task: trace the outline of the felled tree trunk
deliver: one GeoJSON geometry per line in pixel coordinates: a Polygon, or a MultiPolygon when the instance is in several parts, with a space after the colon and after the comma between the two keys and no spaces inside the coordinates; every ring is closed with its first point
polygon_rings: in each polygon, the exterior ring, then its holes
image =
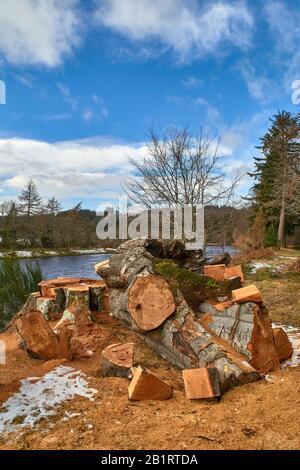
{"type": "MultiPolygon", "coordinates": [[[[260,378],[259,370],[264,373],[271,370],[278,365],[278,356],[276,352],[270,321],[266,310],[255,304],[242,306],[243,314],[233,313],[226,329],[222,330],[222,320],[218,324],[210,312],[201,313],[192,310],[178,286],[174,289],[167,279],[155,273],[155,259],[144,246],[137,243],[126,243],[119,248],[118,253],[110,258],[109,263],[96,271],[104,277],[109,287],[110,313],[142,336],[147,344],[163,357],[182,369],[188,368],[215,367],[218,371],[222,393],[232,386],[254,381],[260,378]],[[114,279],[118,279],[118,287],[110,282],[111,269],[114,273],[114,279]]],[[[221,312],[213,309],[214,316],[221,312]]],[[[238,304],[234,309],[240,310],[238,304]]],[[[226,317],[226,310],[222,315],[226,317]]]]}

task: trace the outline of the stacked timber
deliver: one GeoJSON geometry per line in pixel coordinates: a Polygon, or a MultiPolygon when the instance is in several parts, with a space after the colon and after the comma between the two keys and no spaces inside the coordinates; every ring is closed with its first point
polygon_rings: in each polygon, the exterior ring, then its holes
{"type": "MultiPolygon", "coordinates": [[[[268,313],[254,287],[239,289],[233,293],[230,304],[224,307],[223,311],[213,307],[212,303],[207,302],[198,310],[192,309],[187,295],[178,285],[174,286],[168,277],[157,272],[157,260],[166,258],[166,251],[155,249],[148,240],[132,240],[121,245],[115,254],[106,263],[96,266],[96,271],[105,281],[108,287],[111,315],[118,318],[128,327],[142,337],[149,346],[167,360],[182,369],[198,369],[211,367],[217,370],[221,394],[232,386],[255,381],[261,377],[260,373],[266,373],[279,367],[279,360],[275,345],[271,324],[268,313]]],[[[177,264],[177,269],[182,270],[182,278],[187,274],[180,256],[187,256],[173,245],[173,259],[177,264]]]]}

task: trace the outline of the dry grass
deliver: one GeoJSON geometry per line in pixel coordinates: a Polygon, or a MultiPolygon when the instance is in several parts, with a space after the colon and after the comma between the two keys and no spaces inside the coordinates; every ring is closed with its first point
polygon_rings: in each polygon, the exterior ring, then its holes
{"type": "Polygon", "coordinates": [[[269,310],[271,318],[274,322],[279,323],[296,326],[300,327],[300,263],[299,250],[285,249],[274,253],[272,264],[280,266],[279,274],[275,274],[271,269],[259,269],[257,272],[247,276],[247,284],[255,283],[262,293],[265,302],[269,310]],[[285,267],[281,268],[282,264],[285,267]]]}

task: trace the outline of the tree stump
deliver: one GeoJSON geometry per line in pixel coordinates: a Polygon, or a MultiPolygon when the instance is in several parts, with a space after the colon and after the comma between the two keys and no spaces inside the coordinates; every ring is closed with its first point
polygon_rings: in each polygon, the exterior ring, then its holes
{"type": "Polygon", "coordinates": [[[132,375],[133,357],[134,347],[133,343],[128,343],[124,344],[118,343],[109,346],[102,351],[102,373],[103,377],[111,377],[130,378],[132,375]]]}

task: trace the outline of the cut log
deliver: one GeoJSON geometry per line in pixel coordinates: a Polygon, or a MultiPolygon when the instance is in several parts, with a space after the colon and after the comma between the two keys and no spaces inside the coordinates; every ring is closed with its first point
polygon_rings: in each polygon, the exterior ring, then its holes
{"type": "Polygon", "coordinates": [[[131,369],[133,366],[133,354],[134,352],[133,347],[134,347],[133,343],[128,343],[124,344],[118,343],[109,346],[102,351],[102,373],[103,377],[110,377],[131,378],[132,374],[131,369]]]}
{"type": "Polygon", "coordinates": [[[152,275],[136,277],[136,279],[129,289],[128,298],[128,310],[132,317],[135,323],[141,331],[146,332],[154,329],[160,326],[169,316],[173,314],[176,308],[173,294],[167,282],[162,277],[152,275]]]}
{"type": "Polygon", "coordinates": [[[241,264],[236,266],[228,267],[225,268],[225,279],[229,279],[235,277],[240,277],[242,283],[245,281],[243,272],[241,264]]]}
{"type": "Polygon", "coordinates": [[[64,359],[71,359],[71,353],[69,343],[70,337],[70,333],[63,329],[59,335],[55,334],[42,314],[38,311],[29,311],[16,320],[16,329],[24,343],[27,352],[34,358],[46,360],[66,358],[64,359]]]}
{"type": "Polygon", "coordinates": [[[219,264],[221,265],[204,266],[204,275],[212,278],[219,282],[223,282],[225,278],[225,264],[219,264]]]}
{"type": "Polygon", "coordinates": [[[257,287],[253,284],[233,291],[232,293],[232,297],[233,301],[240,303],[250,302],[261,303],[263,302],[262,294],[261,293],[257,287]]]}
{"type": "Polygon", "coordinates": [[[128,388],[129,399],[137,401],[144,400],[165,400],[170,398],[172,394],[172,387],[168,384],[152,373],[146,369],[143,369],[139,366],[136,370],[133,377],[131,382],[128,388]]]}
{"type": "Polygon", "coordinates": [[[231,387],[235,385],[240,385],[260,379],[260,375],[248,362],[246,356],[238,352],[229,344],[217,336],[212,334],[204,328],[194,316],[185,302],[183,301],[177,308],[177,312],[172,318],[167,320],[158,330],[151,331],[144,336],[145,342],[159,354],[167,360],[171,362],[181,369],[186,369],[199,368],[211,366],[218,368],[221,392],[223,393],[231,387]]]}
{"type": "Polygon", "coordinates": [[[279,357],[279,360],[282,361],[289,359],[292,356],[293,352],[293,348],[291,342],[290,342],[288,337],[284,330],[281,328],[273,328],[273,333],[275,342],[275,346],[279,357]]]}
{"type": "Polygon", "coordinates": [[[221,394],[220,390],[218,373],[217,369],[212,367],[202,368],[186,370],[182,371],[186,395],[188,399],[206,399],[219,397],[221,394]]]}
{"type": "MultiPolygon", "coordinates": [[[[225,318],[229,310],[227,306],[218,310],[209,303],[211,310],[202,312],[210,315],[204,315],[198,312],[200,300],[197,304],[191,304],[189,296],[202,287],[203,276],[199,276],[199,283],[192,283],[188,271],[179,263],[171,260],[161,261],[165,268],[158,271],[159,264],[152,254],[146,251],[144,240],[127,242],[118,248],[118,253],[110,258],[109,266],[126,286],[109,288],[110,314],[121,320],[127,327],[136,332],[143,338],[147,345],[164,358],[181,369],[192,369],[214,367],[218,370],[221,394],[231,387],[259,380],[261,376],[259,371],[270,371],[277,367],[279,363],[270,321],[267,310],[263,306],[259,291],[248,288],[246,292],[241,289],[234,291],[240,303],[245,304],[249,297],[259,301],[259,305],[252,303],[252,307],[234,304],[234,298],[230,303],[232,310],[229,318],[225,318]],[[186,289],[181,279],[190,281],[190,290],[186,289]]],[[[220,288],[217,296],[215,289],[211,299],[206,297],[209,302],[228,291],[220,288]]],[[[226,272],[224,263],[220,272],[226,272]]],[[[207,289],[204,294],[208,296],[211,291],[207,289]]],[[[212,266],[215,271],[219,266],[212,266]]]]}
{"type": "Polygon", "coordinates": [[[261,373],[266,373],[278,368],[279,366],[278,356],[275,345],[272,332],[271,321],[266,310],[254,303],[244,303],[230,305],[221,311],[217,309],[210,304],[203,304],[200,309],[207,313],[199,319],[201,324],[212,334],[217,336],[229,344],[237,351],[244,355],[250,364],[261,373]]]}

